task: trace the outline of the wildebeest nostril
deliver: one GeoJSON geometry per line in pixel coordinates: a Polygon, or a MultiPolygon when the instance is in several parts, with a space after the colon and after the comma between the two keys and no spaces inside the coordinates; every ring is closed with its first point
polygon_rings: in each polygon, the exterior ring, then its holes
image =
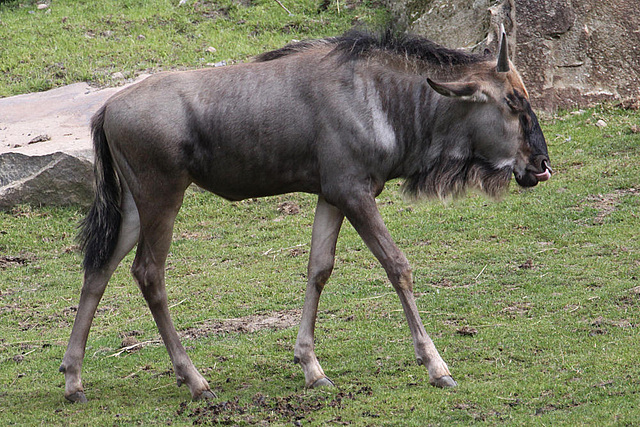
{"type": "Polygon", "coordinates": [[[553,172],[549,164],[549,158],[544,155],[539,155],[534,158],[530,165],[528,169],[534,172],[544,172],[548,170],[551,174],[553,172]]]}

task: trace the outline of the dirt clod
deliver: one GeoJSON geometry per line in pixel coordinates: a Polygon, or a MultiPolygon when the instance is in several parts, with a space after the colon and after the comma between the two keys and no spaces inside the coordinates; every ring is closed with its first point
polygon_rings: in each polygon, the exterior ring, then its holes
{"type": "Polygon", "coordinates": [[[478,330],[475,328],[468,326],[464,326],[455,331],[459,334],[465,336],[473,336],[477,334],[478,334],[478,330]]]}
{"type": "Polygon", "coordinates": [[[277,208],[279,213],[286,215],[295,215],[300,213],[300,207],[296,203],[288,201],[287,201],[280,203],[277,208]]]}
{"type": "Polygon", "coordinates": [[[533,267],[533,260],[531,259],[527,259],[523,264],[519,265],[519,269],[532,269],[533,267]]]}
{"type": "Polygon", "coordinates": [[[135,345],[139,343],[138,339],[134,336],[128,336],[124,337],[121,343],[121,347],[123,348],[127,348],[135,345]]]}
{"type": "Polygon", "coordinates": [[[373,394],[371,388],[363,387],[358,390],[351,392],[339,392],[334,395],[330,394],[293,394],[282,397],[273,397],[258,393],[253,396],[249,402],[241,402],[237,397],[231,400],[218,402],[206,402],[201,406],[189,409],[190,405],[184,401],[180,406],[176,414],[191,418],[194,425],[207,424],[252,425],[265,425],[274,423],[279,424],[286,422],[296,425],[303,425],[301,421],[311,416],[316,412],[325,408],[342,409],[344,400],[355,400],[360,396],[369,396],[373,394]]]}

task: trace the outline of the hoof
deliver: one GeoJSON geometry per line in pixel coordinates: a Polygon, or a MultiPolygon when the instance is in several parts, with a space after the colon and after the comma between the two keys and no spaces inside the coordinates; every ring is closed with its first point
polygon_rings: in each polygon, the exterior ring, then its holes
{"type": "Polygon", "coordinates": [[[206,390],[197,396],[193,398],[194,401],[205,400],[213,399],[217,398],[216,394],[212,391],[210,390],[206,390]]]}
{"type": "Polygon", "coordinates": [[[328,377],[324,377],[315,381],[310,387],[311,388],[334,387],[335,387],[335,385],[328,377]]]}
{"type": "Polygon", "coordinates": [[[69,401],[73,403],[87,403],[88,401],[83,391],[79,391],[69,395],[65,395],[65,398],[69,401]]]}
{"type": "Polygon", "coordinates": [[[456,387],[457,383],[451,376],[447,375],[446,375],[441,377],[434,380],[431,384],[436,387],[443,388],[447,388],[456,387]]]}

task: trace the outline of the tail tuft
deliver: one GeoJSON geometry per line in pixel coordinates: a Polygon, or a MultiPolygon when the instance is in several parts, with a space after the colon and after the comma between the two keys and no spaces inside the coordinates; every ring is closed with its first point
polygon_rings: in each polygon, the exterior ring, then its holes
{"type": "Polygon", "coordinates": [[[105,107],[102,107],[92,118],[91,125],[95,159],[94,169],[95,175],[95,199],[85,219],[81,222],[78,237],[79,244],[84,254],[83,266],[85,270],[99,270],[106,266],[116,247],[118,240],[122,215],[120,210],[121,188],[103,127],[104,121],[105,107]]]}

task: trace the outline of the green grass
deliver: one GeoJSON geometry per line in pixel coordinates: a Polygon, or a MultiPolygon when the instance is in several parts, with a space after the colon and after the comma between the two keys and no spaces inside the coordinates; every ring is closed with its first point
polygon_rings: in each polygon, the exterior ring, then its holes
{"type": "MultiPolygon", "coordinates": [[[[446,206],[439,203],[408,204],[399,196],[399,182],[391,182],[377,200],[390,231],[413,265],[418,306],[426,326],[460,386],[452,390],[431,388],[424,368],[415,364],[411,339],[399,302],[382,269],[348,223],[340,233],[335,271],[322,296],[317,329],[317,353],[326,372],[338,384],[335,390],[305,390],[302,370],[291,362],[297,327],[247,333],[216,327],[227,319],[278,312],[295,315],[302,305],[315,197],[299,194],[230,203],[208,193],[190,190],[177,220],[167,273],[169,304],[177,330],[199,332],[182,342],[219,397],[211,403],[190,402],[188,389],[176,387],[169,359],[143,299],[128,273],[133,255],[128,256],[111,280],[93,324],[85,358],[83,377],[89,404],[73,405],[63,399],[64,378],[57,370],[65,350],[81,288],[81,257],[73,240],[82,209],[21,207],[0,214],[0,425],[190,425],[194,423],[245,425],[261,424],[448,425],[636,425],[640,419],[640,369],[638,359],[640,296],[640,133],[640,113],[602,107],[581,112],[566,112],[542,121],[556,175],[532,190],[521,190],[514,184],[505,200],[494,204],[475,194],[446,206]],[[123,336],[135,333],[138,340],[149,344],[135,351],[120,353],[123,336]],[[284,215],[277,208],[285,200],[299,205],[300,214],[284,215]],[[465,326],[479,331],[471,336],[458,333],[465,326]],[[601,118],[609,124],[605,129],[593,125],[601,118]]],[[[49,14],[11,2],[1,5],[2,57],[1,94],[11,94],[42,88],[85,79],[101,84],[112,84],[109,73],[199,67],[205,45],[216,46],[216,54],[202,62],[243,60],[265,48],[277,47],[292,38],[324,36],[347,29],[355,15],[374,20],[382,12],[337,8],[335,2],[318,15],[316,2],[284,1],[297,15],[289,18],[273,1],[257,1],[249,9],[236,2],[201,2],[177,9],[176,2],[53,2],[49,14]],[[232,35],[201,35],[212,26],[196,7],[216,8],[226,4],[236,15],[218,17],[224,33],[235,30],[236,46],[210,42],[232,35]],[[15,70],[7,63],[19,64],[19,51],[34,34],[13,35],[20,24],[42,35],[41,46],[71,46],[33,54],[34,62],[15,70]],[[67,55],[65,78],[58,79],[44,70],[55,54],[67,55]],[[293,19],[310,23],[309,32],[280,33],[293,19]],[[143,41],[158,41],[128,55],[141,28],[150,29],[143,41]],[[120,36],[120,43],[105,36],[84,37],[89,28],[96,34],[109,29],[120,36]],[[257,22],[273,24],[253,39],[248,29],[257,22]],[[51,28],[66,15],[74,31],[51,28]],[[158,63],[139,65],[139,58],[156,58],[158,63]],[[325,18],[332,27],[311,23],[325,18]]]]}
{"type": "Polygon", "coordinates": [[[343,1],[340,10],[334,2],[326,8],[318,7],[321,2],[305,0],[287,0],[282,2],[294,15],[290,16],[273,0],[258,0],[254,1],[226,0],[213,1],[189,0],[181,7],[178,0],[51,0],[47,9],[38,10],[35,1],[23,0],[0,3],[0,97],[47,89],[79,81],[88,81],[100,86],[121,83],[121,77],[114,77],[115,72],[132,79],[139,74],[172,69],[198,68],[223,61],[230,63],[245,60],[263,51],[279,47],[295,39],[316,38],[339,34],[357,23],[380,23],[386,19],[387,13],[372,1],[343,1]],[[209,46],[215,48],[215,52],[208,51],[209,46]]]}

